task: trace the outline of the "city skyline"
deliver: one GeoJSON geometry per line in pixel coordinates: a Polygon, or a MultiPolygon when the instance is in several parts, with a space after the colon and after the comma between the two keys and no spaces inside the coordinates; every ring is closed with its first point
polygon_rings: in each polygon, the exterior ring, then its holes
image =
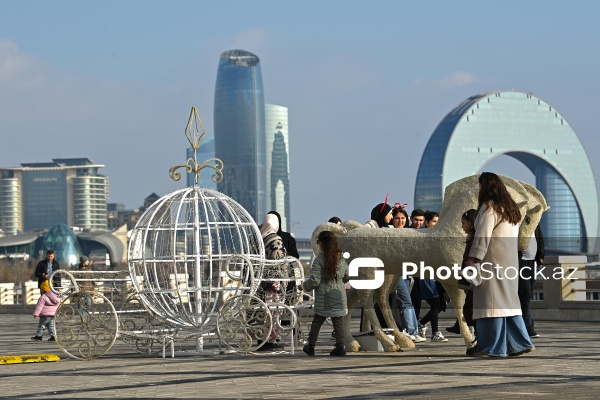
{"type": "MultiPolygon", "coordinates": [[[[0,152],[3,167],[82,154],[102,162],[111,187],[109,202],[136,208],[148,193],[166,194],[182,187],[185,181],[171,182],[167,169],[183,162],[187,145],[183,132],[190,107],[196,105],[209,135],[214,129],[211,117],[218,56],[227,49],[243,48],[260,56],[269,103],[289,106],[293,134],[290,138],[292,228],[298,237],[309,237],[314,227],[333,216],[365,222],[372,207],[386,198],[414,206],[414,190],[419,162],[430,136],[444,116],[467,97],[499,90],[530,92],[555,107],[569,122],[588,152],[596,179],[600,170],[600,160],[589,153],[600,146],[595,113],[600,103],[596,95],[600,89],[600,43],[592,38],[600,36],[600,29],[595,20],[600,4],[588,0],[571,4],[555,1],[484,3],[471,1],[416,3],[383,1],[370,4],[340,2],[283,4],[275,10],[268,5],[233,1],[226,4],[141,2],[84,4],[62,1],[47,3],[27,1],[3,3],[0,7],[0,130],[3,141],[0,152]],[[201,16],[198,24],[181,24],[178,17],[195,13],[201,16]]],[[[534,183],[533,175],[520,162],[501,155],[484,168],[534,183]]]]}

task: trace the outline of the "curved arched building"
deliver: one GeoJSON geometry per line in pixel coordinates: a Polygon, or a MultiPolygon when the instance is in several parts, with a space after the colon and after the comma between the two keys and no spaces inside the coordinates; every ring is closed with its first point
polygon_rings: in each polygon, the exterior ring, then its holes
{"type": "Polygon", "coordinates": [[[593,252],[598,231],[598,198],[595,178],[588,157],[576,134],[563,116],[551,105],[530,93],[514,91],[496,91],[470,97],[448,113],[435,129],[425,149],[419,167],[415,189],[415,208],[440,210],[444,188],[460,178],[481,172],[486,164],[498,155],[508,155],[520,161],[535,175],[537,188],[544,194],[551,209],[545,213],[541,223],[548,247],[555,250],[573,252],[593,252]]]}
{"type": "Polygon", "coordinates": [[[260,221],[266,214],[267,195],[266,168],[265,109],[263,83],[259,57],[252,53],[242,50],[232,50],[221,53],[217,75],[214,104],[214,140],[215,156],[224,162],[223,181],[217,185],[217,189],[240,203],[256,221],[260,221]]]}

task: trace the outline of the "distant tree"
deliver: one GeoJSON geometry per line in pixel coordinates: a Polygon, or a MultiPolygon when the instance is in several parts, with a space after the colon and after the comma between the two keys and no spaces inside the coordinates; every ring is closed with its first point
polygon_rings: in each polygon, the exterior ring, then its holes
{"type": "Polygon", "coordinates": [[[0,259],[0,283],[13,283],[22,284],[26,281],[34,279],[35,267],[36,264],[35,260],[29,260],[24,262],[20,260],[0,259]]]}

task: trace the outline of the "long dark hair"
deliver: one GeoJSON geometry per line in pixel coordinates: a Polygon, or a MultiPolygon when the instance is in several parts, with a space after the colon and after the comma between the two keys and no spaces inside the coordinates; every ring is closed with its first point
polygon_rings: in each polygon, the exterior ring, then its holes
{"type": "Polygon", "coordinates": [[[496,174],[488,172],[483,172],[479,178],[479,184],[480,186],[478,200],[478,211],[482,205],[489,202],[491,207],[500,215],[502,219],[514,225],[518,224],[521,219],[521,214],[517,205],[508,192],[507,188],[501,180],[496,174]]]}
{"type": "Polygon", "coordinates": [[[337,280],[337,266],[342,256],[341,251],[338,247],[336,236],[330,231],[324,231],[319,234],[317,242],[320,244],[324,252],[325,260],[324,270],[323,275],[328,276],[332,280],[337,280]]]}

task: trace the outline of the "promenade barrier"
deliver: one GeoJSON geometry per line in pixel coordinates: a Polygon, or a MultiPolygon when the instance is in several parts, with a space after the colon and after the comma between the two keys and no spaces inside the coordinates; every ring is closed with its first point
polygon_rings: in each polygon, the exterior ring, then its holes
{"type": "Polygon", "coordinates": [[[530,303],[534,320],[589,322],[595,322],[600,320],[600,269],[586,265],[587,256],[550,256],[545,259],[545,268],[544,279],[537,279],[534,291],[534,300],[530,303]],[[556,279],[562,277],[565,279],[556,279]]]}
{"type": "MultiPolygon", "coordinates": [[[[534,286],[534,295],[531,305],[533,317],[537,320],[558,321],[600,321],[600,266],[586,265],[586,256],[550,256],[545,259],[545,279],[537,279],[534,286]],[[556,279],[552,274],[560,270],[565,279],[556,279]]],[[[39,290],[35,281],[28,281],[19,288],[10,283],[0,283],[0,313],[29,313],[39,297],[39,290]]],[[[131,285],[127,284],[127,288],[118,290],[105,290],[110,293],[108,297],[117,296],[121,293],[129,291],[131,285]]],[[[453,311],[450,306],[445,314],[449,317],[453,315],[453,311]]],[[[99,291],[103,291],[103,282],[96,282],[99,291]]],[[[422,307],[427,308],[425,302],[422,307]]],[[[180,287],[179,281],[176,287],[180,287]]]]}
{"type": "Polygon", "coordinates": [[[15,304],[15,284],[13,283],[0,283],[0,305],[11,305],[15,304]]]}

